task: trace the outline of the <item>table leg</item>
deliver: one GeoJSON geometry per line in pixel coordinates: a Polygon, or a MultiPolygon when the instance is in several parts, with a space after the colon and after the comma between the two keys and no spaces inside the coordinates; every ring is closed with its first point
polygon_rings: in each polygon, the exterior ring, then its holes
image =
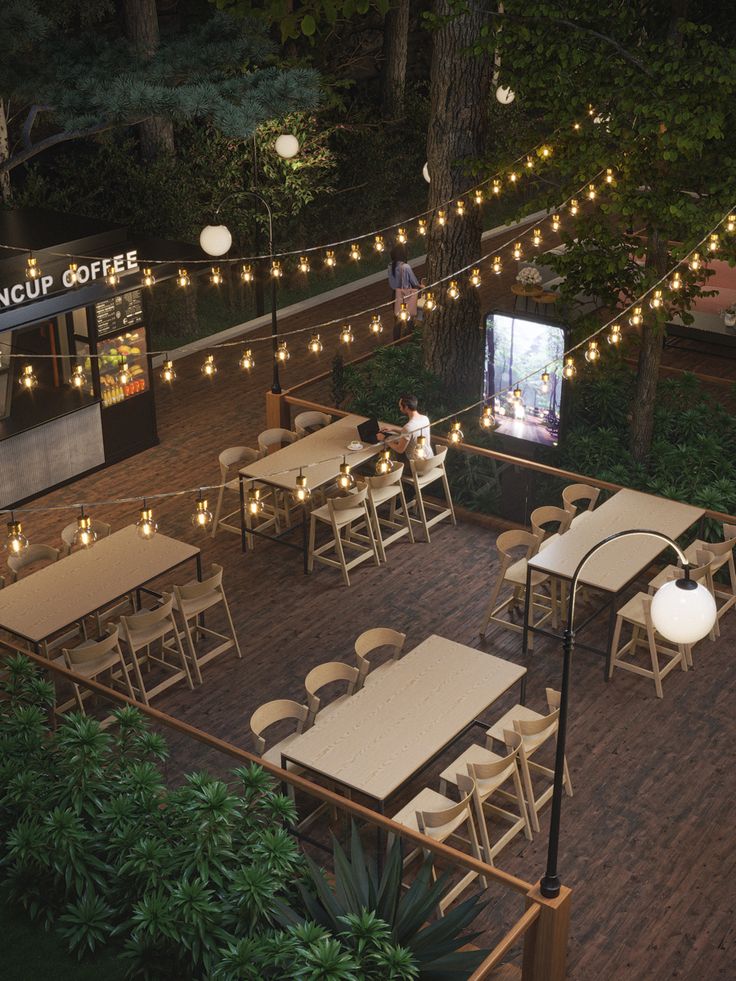
{"type": "Polygon", "coordinates": [[[529,632],[529,615],[531,595],[531,568],[527,562],[525,591],[522,636],[522,654],[526,656],[528,652],[529,632]]]}
{"type": "Polygon", "coordinates": [[[240,516],[241,532],[241,550],[244,554],[247,548],[246,537],[245,512],[245,503],[244,480],[242,475],[239,475],[240,516]]]}
{"type": "Polygon", "coordinates": [[[611,598],[609,616],[605,656],[604,661],[604,681],[609,682],[609,670],[611,658],[611,650],[615,626],[618,594],[613,594],[611,598]]]}
{"type": "Polygon", "coordinates": [[[301,522],[302,530],[303,567],[303,571],[306,576],[308,573],[308,523],[307,510],[306,506],[302,506],[302,518],[301,522]]]}

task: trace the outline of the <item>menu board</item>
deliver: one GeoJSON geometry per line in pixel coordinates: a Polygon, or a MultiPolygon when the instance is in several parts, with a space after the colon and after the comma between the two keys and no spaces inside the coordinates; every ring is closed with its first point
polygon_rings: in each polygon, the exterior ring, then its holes
{"type": "Polygon", "coordinates": [[[138,289],[115,296],[96,304],[95,309],[98,336],[104,336],[140,324],[143,320],[143,297],[142,290],[138,289]]]}

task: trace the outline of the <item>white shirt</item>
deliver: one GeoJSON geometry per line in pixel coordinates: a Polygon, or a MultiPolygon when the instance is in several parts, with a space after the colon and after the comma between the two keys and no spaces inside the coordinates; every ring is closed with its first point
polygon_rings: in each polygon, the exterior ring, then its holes
{"type": "Polygon", "coordinates": [[[417,459],[428,458],[432,456],[432,450],[430,444],[430,421],[426,415],[416,413],[412,418],[408,419],[406,423],[402,428],[400,432],[401,436],[408,439],[408,443],[405,452],[407,459],[417,459]],[[417,446],[417,437],[422,434],[426,440],[423,450],[417,446]]]}

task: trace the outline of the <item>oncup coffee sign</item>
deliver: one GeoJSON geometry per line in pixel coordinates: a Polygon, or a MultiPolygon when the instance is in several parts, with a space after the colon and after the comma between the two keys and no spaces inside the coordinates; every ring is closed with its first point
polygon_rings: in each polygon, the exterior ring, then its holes
{"type": "Polygon", "coordinates": [[[60,275],[48,273],[34,279],[28,279],[12,285],[0,288],[0,309],[7,309],[30,301],[39,299],[62,288],[69,289],[87,284],[105,276],[112,270],[120,274],[138,269],[137,250],[131,250],[106,258],[97,259],[78,263],[76,270],[76,282],[72,282],[72,272],[66,268],[60,275]]]}

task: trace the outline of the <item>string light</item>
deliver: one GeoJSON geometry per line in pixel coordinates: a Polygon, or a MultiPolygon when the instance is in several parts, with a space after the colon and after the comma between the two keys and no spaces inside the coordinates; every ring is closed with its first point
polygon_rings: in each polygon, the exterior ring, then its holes
{"type": "Polygon", "coordinates": [[[481,285],[481,281],[480,268],[474,267],[471,272],[469,279],[470,284],[475,288],[479,288],[481,285]]]}
{"type": "Polygon", "coordinates": [[[79,281],[78,278],[78,264],[73,262],[68,265],[67,277],[69,281],[69,285],[72,287],[77,286],[79,281]]]}
{"type": "Polygon", "coordinates": [[[356,262],[361,259],[361,251],[360,247],[358,243],[353,243],[350,248],[350,258],[356,262]]]}
{"type": "Polygon", "coordinates": [[[300,256],[298,267],[299,271],[304,274],[309,273],[310,269],[310,263],[308,257],[303,255],[304,256],[300,256]]]}
{"type": "Polygon", "coordinates": [[[576,368],[573,356],[567,356],[562,369],[563,377],[567,380],[572,380],[576,374],[576,368]]]}
{"type": "Polygon", "coordinates": [[[494,274],[500,275],[502,271],[502,261],[500,256],[496,255],[492,261],[491,268],[494,274]]]}
{"type": "Polygon", "coordinates": [[[424,309],[426,312],[430,312],[436,308],[436,303],[434,294],[431,290],[424,293],[424,309]]]}
{"type": "Polygon", "coordinates": [[[25,275],[28,280],[35,280],[41,277],[41,270],[38,264],[37,258],[30,253],[26,261],[26,266],[25,275]]]}
{"type": "Polygon", "coordinates": [[[279,363],[284,364],[290,359],[290,353],[288,349],[286,340],[278,343],[274,356],[279,363]]]}
{"type": "Polygon", "coordinates": [[[308,343],[308,351],[315,354],[320,354],[323,350],[323,345],[320,339],[319,333],[313,333],[308,343]]]}
{"type": "Polygon", "coordinates": [[[79,390],[85,387],[87,379],[81,364],[75,364],[70,377],[70,382],[73,387],[79,390]]]}
{"type": "Polygon", "coordinates": [[[293,493],[293,497],[296,502],[301,504],[305,504],[309,501],[311,494],[307,481],[307,477],[303,473],[302,467],[300,468],[298,476],[296,477],[295,486],[293,493]]]}
{"type": "Polygon", "coordinates": [[[513,249],[512,255],[515,260],[521,260],[523,255],[522,245],[521,242],[516,242],[513,249]]]}
{"type": "Polygon", "coordinates": [[[491,429],[494,425],[494,419],[491,406],[488,405],[483,408],[479,421],[480,426],[485,429],[491,429]]]}
{"type": "Polygon", "coordinates": [[[606,168],[605,178],[605,182],[610,185],[614,183],[614,174],[612,168],[606,168]]]}
{"type": "Polygon", "coordinates": [[[206,358],[202,365],[201,370],[205,377],[212,378],[218,371],[213,353],[206,356],[206,358]]]}
{"type": "Polygon", "coordinates": [[[437,221],[440,226],[445,226],[446,222],[446,214],[444,210],[440,209],[437,212],[437,221]]]}
{"type": "Polygon", "coordinates": [[[251,516],[258,516],[262,511],[264,506],[261,497],[261,489],[253,487],[249,491],[247,497],[247,510],[251,516]]]}
{"type": "Polygon", "coordinates": [[[385,245],[384,240],[382,235],[376,235],[374,241],[374,248],[377,253],[383,253],[385,249],[385,245]]]}
{"type": "Polygon", "coordinates": [[[421,454],[423,454],[425,448],[427,443],[427,438],[423,435],[419,435],[416,441],[417,447],[421,454]]]}
{"type": "Polygon", "coordinates": [[[600,349],[597,341],[591,340],[589,343],[584,355],[587,362],[592,364],[598,362],[600,359],[600,349]]]}
{"type": "Polygon", "coordinates": [[[31,392],[38,384],[38,379],[34,372],[32,364],[23,366],[19,379],[20,387],[31,392]]]}
{"type": "Polygon", "coordinates": [[[182,288],[186,288],[189,287],[191,281],[188,273],[185,268],[179,268],[176,279],[177,285],[182,288]]]}
{"type": "Polygon", "coordinates": [[[390,450],[387,448],[380,452],[378,458],[376,466],[376,475],[384,475],[390,473],[392,468],[391,454],[390,450]]]}
{"type": "Polygon", "coordinates": [[[662,308],[664,303],[663,294],[662,289],[656,289],[653,293],[649,301],[649,305],[652,309],[656,310],[662,308]]]}
{"type": "Polygon", "coordinates": [[[456,203],[456,212],[459,217],[463,217],[465,214],[465,205],[463,200],[459,199],[456,203]]]}
{"type": "Polygon", "coordinates": [[[176,373],[173,362],[167,355],[162,365],[161,378],[164,382],[169,383],[173,382],[176,378],[176,373]]]}
{"type": "MultiPolygon", "coordinates": [[[[383,326],[380,314],[376,313],[372,315],[371,320],[369,325],[369,329],[371,333],[377,336],[381,334],[383,330],[383,326]]],[[[426,308],[426,301],[425,306],[426,308]]]]}
{"type": "Polygon", "coordinates": [[[427,221],[424,219],[419,219],[417,223],[417,228],[418,234],[422,236],[426,236],[427,232],[427,221]]]}
{"type": "Polygon", "coordinates": [[[343,461],[339,467],[339,474],[337,478],[337,484],[340,490],[347,491],[351,489],[355,484],[355,480],[351,472],[351,467],[347,462],[346,457],[343,457],[343,461]]]}
{"type": "Polygon", "coordinates": [[[406,244],[408,240],[407,238],[406,229],[400,226],[397,231],[396,239],[399,244],[406,244]]]}
{"type": "Polygon", "coordinates": [[[483,203],[484,197],[482,189],[476,189],[474,193],[474,201],[477,206],[481,206],[483,203]]]}
{"type": "Polygon", "coordinates": [[[244,284],[251,284],[254,280],[254,276],[251,264],[244,264],[241,271],[241,279],[244,284]]]}
{"type": "Polygon", "coordinates": [[[6,550],[14,556],[18,556],[28,548],[29,542],[22,530],[22,525],[20,521],[15,521],[14,515],[11,511],[11,519],[7,524],[7,530],[5,546],[6,550]]]}
{"type": "Polygon", "coordinates": [[[553,152],[552,148],[548,145],[544,145],[540,148],[539,153],[542,158],[546,160],[551,156],[553,152]]]}
{"type": "Polygon", "coordinates": [[[529,155],[527,155],[525,162],[525,167],[529,170],[533,169],[534,163],[533,158],[529,155]]]}
{"type": "Polygon", "coordinates": [[[621,343],[622,337],[621,327],[617,322],[611,325],[607,338],[607,342],[614,347],[619,345],[621,343]]]}
{"type": "Polygon", "coordinates": [[[336,259],[334,250],[327,250],[325,256],[325,265],[329,268],[336,268],[336,259]]]}
{"type": "Polygon", "coordinates": [[[678,291],[682,288],[683,284],[680,273],[676,271],[673,276],[669,283],[670,290],[674,291],[678,291]]]}
{"type": "Polygon", "coordinates": [[[543,394],[547,394],[549,390],[549,384],[550,376],[548,371],[544,370],[540,376],[541,384],[541,390],[543,394]]]}
{"type": "Polygon", "coordinates": [[[631,315],[629,318],[629,323],[635,327],[640,326],[643,322],[643,312],[641,306],[634,306],[631,315]]]}
{"type": "Polygon", "coordinates": [[[579,122],[574,122],[572,125],[573,130],[577,132],[580,131],[581,127],[579,122]]]}
{"type": "Polygon", "coordinates": [[[143,268],[141,284],[145,287],[150,288],[154,286],[156,281],[155,277],[150,267],[143,268]]]}
{"type": "Polygon", "coordinates": [[[708,250],[712,253],[717,252],[719,247],[719,235],[716,233],[712,233],[709,237],[708,246],[708,250]]]}
{"type": "Polygon", "coordinates": [[[144,498],[143,505],[140,511],[139,518],[136,524],[137,533],[143,540],[149,540],[153,538],[158,530],[158,526],[154,519],[153,510],[147,506],[146,500],[144,498]]]}
{"type": "Polygon", "coordinates": [[[542,242],[541,228],[534,228],[532,236],[532,242],[534,246],[538,248],[542,242]]]}
{"type": "Polygon", "coordinates": [[[97,539],[97,534],[92,527],[92,518],[85,514],[83,505],[81,506],[79,515],[77,518],[77,525],[72,540],[72,546],[87,549],[91,548],[97,539]]]}
{"type": "Polygon", "coordinates": [[[518,175],[515,171],[511,171],[508,176],[510,182],[515,184],[518,180],[518,175]]]}
{"type": "Polygon", "coordinates": [[[339,339],[341,343],[348,345],[354,343],[354,334],[350,323],[345,323],[342,327],[340,332],[339,339]]]}
{"type": "Polygon", "coordinates": [[[559,214],[553,214],[551,222],[552,229],[556,232],[559,230],[561,222],[559,214]]]}
{"type": "Polygon", "coordinates": [[[697,271],[702,267],[702,262],[700,256],[698,252],[694,252],[691,257],[688,265],[691,271],[697,271]]]}
{"type": "Polygon", "coordinates": [[[494,179],[492,182],[492,186],[491,190],[494,195],[500,195],[501,191],[501,179],[494,179]]]}
{"type": "Polygon", "coordinates": [[[224,280],[219,267],[212,267],[210,276],[210,280],[213,285],[218,286],[222,284],[224,280]]]}
{"type": "Polygon", "coordinates": [[[736,228],[736,215],[731,214],[727,217],[725,227],[727,232],[732,233],[736,228]]]}
{"type": "Polygon", "coordinates": [[[398,316],[401,321],[405,323],[409,321],[409,313],[406,302],[402,302],[400,305],[400,310],[398,316]]]}
{"type": "Polygon", "coordinates": [[[209,509],[207,499],[203,497],[201,489],[195,502],[195,509],[191,517],[191,522],[194,527],[202,530],[206,530],[211,526],[213,519],[212,513],[209,509]]]}
{"type": "Polygon", "coordinates": [[[521,388],[517,386],[513,391],[512,396],[513,401],[517,402],[521,402],[523,393],[521,388]]]}
{"type": "Polygon", "coordinates": [[[570,213],[573,217],[577,215],[579,210],[579,204],[576,198],[571,199],[569,207],[570,213]]]}
{"type": "Polygon", "coordinates": [[[596,189],[594,184],[588,184],[587,196],[590,201],[595,201],[597,194],[596,189]]]}
{"type": "Polygon", "coordinates": [[[121,356],[119,359],[117,377],[117,381],[121,386],[125,386],[130,382],[131,374],[129,366],[125,357],[121,356]]]}
{"type": "Polygon", "coordinates": [[[273,260],[270,271],[271,276],[275,279],[280,279],[283,274],[281,263],[279,260],[273,260]]]}
{"type": "Polygon", "coordinates": [[[456,280],[451,280],[449,284],[447,289],[447,293],[448,297],[454,300],[458,299],[460,295],[460,291],[456,280]]]}
{"type": "Polygon", "coordinates": [[[105,277],[105,281],[107,285],[111,288],[115,288],[119,285],[120,281],[120,277],[116,270],[112,267],[108,272],[105,277]]]}
{"type": "Polygon", "coordinates": [[[464,435],[461,428],[461,424],[459,420],[454,420],[451,425],[451,427],[447,437],[450,443],[457,445],[463,441],[464,435]]]}
{"type": "Polygon", "coordinates": [[[255,360],[251,349],[249,348],[244,350],[239,360],[239,365],[243,370],[248,371],[252,370],[255,366],[255,360]]]}

